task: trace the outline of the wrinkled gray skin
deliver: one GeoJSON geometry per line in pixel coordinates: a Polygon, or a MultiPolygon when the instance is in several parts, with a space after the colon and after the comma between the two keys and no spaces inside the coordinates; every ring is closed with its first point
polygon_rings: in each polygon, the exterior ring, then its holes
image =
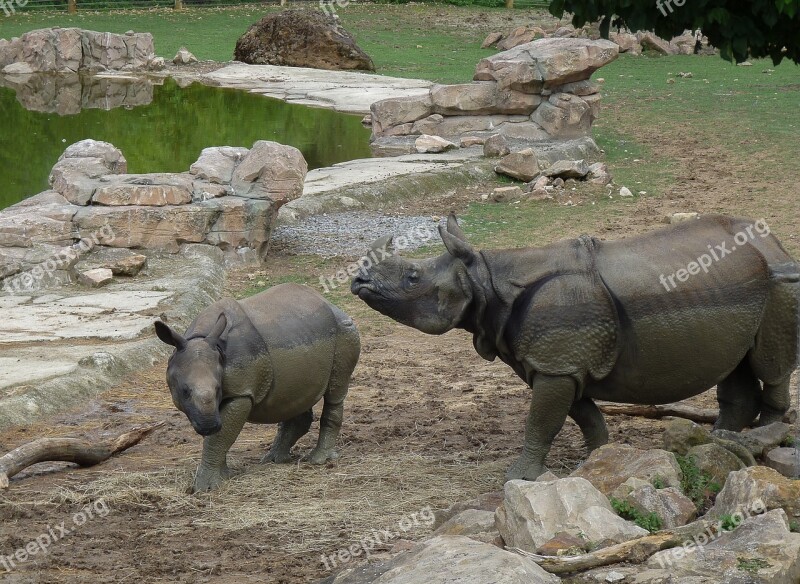
{"type": "Polygon", "coordinates": [[[154,324],[160,339],[176,348],[168,363],[167,380],[176,407],[186,414],[194,429],[205,438],[202,459],[195,478],[194,491],[214,490],[230,473],[226,461],[227,453],[246,422],[263,424],[280,423],[277,436],[262,462],[290,463],[290,451],[297,440],[308,432],[313,419],[312,408],[320,399],[324,400],[317,445],[305,459],[314,464],[322,464],[336,456],[333,448],[341,427],[344,401],[351,376],[360,355],[360,339],[352,319],[310,288],[294,284],[281,284],[244,300],[223,299],[206,308],[192,323],[183,337],[161,321],[154,324]]]}
{"type": "MultiPolygon", "coordinates": [[[[442,334],[456,327],[473,333],[476,351],[488,361],[500,357],[533,389],[522,454],[509,470],[508,477],[532,480],[544,472],[544,461],[553,440],[569,415],[580,427],[590,451],[608,441],[608,431],[594,399],[639,404],[659,404],[683,400],[716,386],[721,413],[715,427],[739,431],[759,417],[760,425],[780,420],[790,405],[789,379],[797,364],[799,268],[774,236],[754,231],[752,221],[712,215],[620,241],[602,241],[584,236],[538,248],[477,252],[466,241],[453,216],[440,234],[448,252],[436,258],[409,261],[394,254],[376,263],[366,261],[353,280],[351,290],[374,309],[402,323],[429,334],[442,334]],[[720,259],[667,291],[660,276],[670,276],[708,252],[710,245],[720,259]],[[749,227],[753,236],[737,248],[733,235],[749,227]],[[728,253],[715,250],[721,243],[728,253]]],[[[390,236],[374,242],[372,258],[382,258],[391,244],[390,236]]]]}

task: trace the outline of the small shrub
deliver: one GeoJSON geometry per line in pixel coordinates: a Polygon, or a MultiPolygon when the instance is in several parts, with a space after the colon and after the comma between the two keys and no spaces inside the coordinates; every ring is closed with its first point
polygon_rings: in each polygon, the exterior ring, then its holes
{"type": "Polygon", "coordinates": [[[721,489],[720,485],[713,481],[711,476],[707,473],[701,472],[696,463],[694,457],[684,456],[676,456],[678,462],[682,472],[681,488],[685,495],[693,501],[698,510],[698,514],[702,515],[707,509],[711,507],[714,498],[721,489]]]}
{"type": "Polygon", "coordinates": [[[766,560],[759,558],[752,558],[750,559],[742,557],[737,557],[737,569],[753,574],[757,573],[760,569],[770,567],[771,564],[766,560]]]}
{"type": "Polygon", "coordinates": [[[659,516],[653,512],[645,514],[641,512],[626,502],[612,497],[610,501],[613,508],[622,518],[633,521],[635,524],[652,533],[656,532],[662,529],[663,522],[659,516]]]}
{"type": "Polygon", "coordinates": [[[735,529],[739,525],[741,521],[736,519],[733,515],[729,514],[723,514],[720,519],[721,526],[724,531],[731,531],[735,529]]]}
{"type": "Polygon", "coordinates": [[[656,489],[662,489],[666,488],[666,484],[664,479],[661,476],[658,475],[654,476],[651,482],[653,487],[656,489]]]}
{"type": "Polygon", "coordinates": [[[791,532],[800,533],[800,521],[796,520],[792,519],[789,524],[791,532]]]}

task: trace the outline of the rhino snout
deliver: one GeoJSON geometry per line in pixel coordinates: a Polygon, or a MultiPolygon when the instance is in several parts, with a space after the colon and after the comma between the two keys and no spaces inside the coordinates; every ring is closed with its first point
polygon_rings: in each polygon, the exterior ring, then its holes
{"type": "Polygon", "coordinates": [[[218,433],[222,428],[222,424],[220,420],[215,420],[211,422],[204,422],[198,423],[194,421],[191,421],[193,427],[198,434],[202,436],[209,436],[218,433]]]}

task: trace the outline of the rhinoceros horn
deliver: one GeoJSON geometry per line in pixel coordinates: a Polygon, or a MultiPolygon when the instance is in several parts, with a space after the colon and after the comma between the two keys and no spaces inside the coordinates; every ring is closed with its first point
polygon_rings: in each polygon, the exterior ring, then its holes
{"type": "MultiPolygon", "coordinates": [[[[382,250],[385,250],[385,252],[390,252],[394,250],[392,241],[393,239],[393,235],[386,235],[374,241],[371,246],[371,250],[376,253],[378,253],[382,250]]],[[[378,257],[384,257],[379,255],[378,257]]]]}
{"type": "Polygon", "coordinates": [[[446,248],[451,255],[460,260],[468,266],[473,263],[476,257],[476,253],[470,244],[466,242],[464,234],[458,225],[455,216],[451,214],[448,219],[446,229],[441,225],[438,227],[440,235],[446,248]]]}

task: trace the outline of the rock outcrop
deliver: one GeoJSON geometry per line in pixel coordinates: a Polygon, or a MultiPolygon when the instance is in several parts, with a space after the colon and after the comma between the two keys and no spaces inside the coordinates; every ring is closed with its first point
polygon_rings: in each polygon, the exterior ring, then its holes
{"type": "Polygon", "coordinates": [[[352,36],[333,17],[318,10],[285,10],[278,13],[269,15],[254,24],[237,41],[234,56],[235,60],[250,64],[290,66],[334,70],[375,70],[373,61],[356,43],[352,36]]]}
{"type": "Polygon", "coordinates": [[[571,139],[590,135],[590,128],[599,111],[599,85],[588,80],[593,72],[618,57],[618,46],[609,41],[568,38],[552,38],[533,41],[481,60],[476,67],[473,83],[450,85],[434,85],[426,96],[381,100],[372,105],[373,145],[396,143],[397,137],[414,137],[424,134],[440,136],[457,144],[463,136],[485,136],[500,134],[515,141],[534,142],[571,139]]]}
{"type": "MultiPolygon", "coordinates": [[[[46,286],[45,271],[48,278],[57,277],[58,282],[70,281],[70,272],[80,255],[76,242],[87,242],[85,251],[95,246],[176,252],[186,243],[201,243],[219,247],[231,260],[259,261],[263,259],[278,207],[302,194],[307,165],[299,150],[273,142],[259,141],[251,149],[226,147],[207,148],[187,173],[127,174],[127,162],[120,151],[108,143],[86,140],[67,147],[50,174],[51,191],[39,194],[0,212],[0,277],[4,289],[14,292],[29,291],[46,286]],[[43,269],[43,263],[51,260],[53,269],[43,269]]],[[[142,257],[112,256],[100,264],[79,266],[81,271],[108,270],[114,274],[131,275],[141,269],[142,257]]],[[[92,272],[93,277],[103,276],[98,272],[92,272]]]]}
{"type": "Polygon", "coordinates": [[[41,72],[53,73],[98,72],[109,70],[136,71],[149,69],[155,58],[153,39],[151,33],[135,33],[117,34],[84,30],[76,28],[55,28],[34,30],[9,40],[0,40],[0,72],[21,74],[41,72]]]}

